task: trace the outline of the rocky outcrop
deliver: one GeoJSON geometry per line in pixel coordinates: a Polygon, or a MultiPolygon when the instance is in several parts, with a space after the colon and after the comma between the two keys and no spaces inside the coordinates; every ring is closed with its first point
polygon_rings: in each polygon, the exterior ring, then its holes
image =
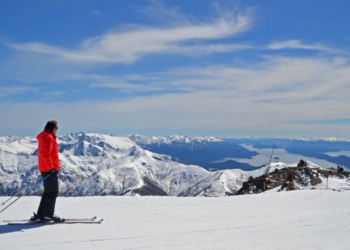
{"type": "Polygon", "coordinates": [[[268,175],[264,174],[255,178],[251,177],[245,182],[243,182],[242,188],[235,195],[251,194],[255,194],[263,192],[276,187],[280,186],[280,190],[287,190],[287,191],[299,189],[301,187],[311,186],[315,186],[322,183],[321,177],[327,177],[336,175],[340,177],[343,176],[343,178],[349,177],[349,173],[343,172],[342,174],[338,174],[334,171],[327,170],[319,168],[315,168],[309,167],[306,161],[301,160],[296,167],[291,167],[279,169],[276,169],[268,175]]]}

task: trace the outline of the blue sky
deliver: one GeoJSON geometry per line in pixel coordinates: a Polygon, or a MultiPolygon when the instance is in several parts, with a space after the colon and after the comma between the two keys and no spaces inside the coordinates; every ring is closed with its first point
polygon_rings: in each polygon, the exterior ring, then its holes
{"type": "Polygon", "coordinates": [[[0,8],[0,135],[34,135],[40,131],[48,119],[58,120],[61,133],[84,131],[98,133],[160,135],[174,134],[189,135],[242,136],[349,136],[350,57],[349,1],[272,1],[208,1],[204,0],[134,1],[125,0],[111,1],[21,1],[1,0],[0,8]]]}

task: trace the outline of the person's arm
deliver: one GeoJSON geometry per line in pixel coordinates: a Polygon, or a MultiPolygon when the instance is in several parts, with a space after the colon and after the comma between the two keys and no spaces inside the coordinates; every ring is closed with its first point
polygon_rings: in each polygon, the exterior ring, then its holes
{"type": "Polygon", "coordinates": [[[45,166],[47,166],[47,169],[52,169],[53,167],[52,157],[51,157],[53,145],[54,139],[52,136],[47,136],[43,139],[42,143],[43,143],[41,150],[42,148],[42,158],[44,162],[45,166]]]}

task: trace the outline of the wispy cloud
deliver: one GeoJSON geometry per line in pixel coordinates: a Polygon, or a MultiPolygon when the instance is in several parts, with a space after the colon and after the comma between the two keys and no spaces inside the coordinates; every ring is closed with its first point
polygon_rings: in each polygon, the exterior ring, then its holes
{"type": "MultiPolygon", "coordinates": [[[[27,43],[4,42],[17,53],[2,63],[0,78],[0,97],[16,95],[30,91],[38,95],[28,95],[29,102],[0,103],[0,114],[1,128],[11,128],[18,123],[17,117],[26,117],[26,122],[36,128],[38,120],[52,119],[53,114],[71,130],[114,129],[117,133],[120,128],[150,129],[176,128],[197,130],[206,129],[233,131],[237,130],[258,131],[261,136],[266,131],[324,131],[348,133],[347,128],[350,100],[350,69],[349,52],[316,41],[307,43],[302,40],[293,39],[266,44],[266,37],[259,39],[251,35],[258,27],[253,25],[253,16],[251,11],[239,11],[233,7],[228,11],[218,5],[218,16],[198,18],[182,14],[178,8],[166,9],[160,1],[155,1],[149,7],[140,11],[154,18],[154,25],[143,26],[127,25],[97,36],[82,40],[74,49],[33,40],[27,43]],[[12,79],[13,87],[6,86],[6,79],[12,79]],[[238,36],[251,30],[246,38],[238,36]],[[166,53],[166,57],[151,56],[166,53]],[[173,56],[181,54],[189,58],[173,56]]],[[[90,12],[98,17],[101,12],[90,12]]]]}
{"type": "Polygon", "coordinates": [[[8,96],[21,94],[29,92],[35,91],[35,89],[27,87],[19,86],[14,86],[10,87],[4,87],[0,88],[0,97],[3,97],[8,96]]]}
{"type": "Polygon", "coordinates": [[[110,75],[86,74],[77,74],[70,77],[77,81],[82,81],[89,82],[89,88],[106,88],[117,89],[122,92],[134,92],[135,95],[142,92],[148,92],[163,91],[167,89],[167,86],[163,86],[157,82],[159,78],[153,75],[132,75],[118,76],[118,77],[110,75]]]}
{"type": "Polygon", "coordinates": [[[98,17],[101,17],[101,11],[99,10],[91,10],[90,13],[91,14],[98,17]]]}
{"type": "Polygon", "coordinates": [[[251,129],[309,129],[340,125],[340,123],[316,123],[311,121],[321,120],[325,117],[334,121],[346,117],[350,91],[350,64],[345,58],[299,57],[276,57],[267,57],[264,61],[242,66],[224,65],[172,69],[165,72],[145,75],[126,75],[120,78],[123,82],[116,82],[117,79],[112,76],[84,76],[94,81],[93,87],[118,88],[126,92],[138,86],[138,92],[149,91],[154,93],[146,96],[136,95],[130,98],[109,100],[104,105],[101,101],[99,111],[107,116],[128,116],[132,114],[143,120],[142,126],[151,127],[163,126],[168,127],[180,125],[193,129],[197,127],[208,129],[212,126],[218,129],[242,128],[251,129]],[[160,95],[156,90],[171,90],[175,91],[160,95]],[[145,85],[135,84],[138,80],[145,81],[145,85]],[[295,123],[299,120],[311,122],[295,123]],[[156,116],[163,113],[161,117],[156,116]]]}
{"type": "MultiPolygon", "coordinates": [[[[79,48],[72,50],[54,46],[38,42],[24,43],[19,44],[13,43],[7,45],[16,50],[47,54],[63,58],[67,60],[85,62],[131,63],[137,61],[144,55],[162,53],[180,53],[185,54],[202,53],[204,50],[203,46],[196,47],[196,45],[189,46],[183,43],[198,40],[204,41],[234,36],[239,33],[244,32],[250,28],[251,22],[250,15],[245,13],[236,13],[238,14],[218,18],[207,22],[195,23],[191,23],[179,26],[166,28],[138,27],[128,27],[128,31],[112,31],[97,37],[90,38],[82,42],[79,48]]],[[[213,45],[206,53],[220,52],[230,50],[235,50],[245,48],[239,45],[237,46],[231,45],[225,47],[221,45],[213,45]]]]}
{"type": "Polygon", "coordinates": [[[181,13],[178,7],[169,8],[164,5],[163,2],[155,0],[150,0],[148,6],[141,8],[136,9],[141,13],[148,16],[149,17],[160,22],[160,23],[165,24],[163,23],[174,25],[189,25],[194,21],[197,19],[193,17],[190,17],[181,13]]]}
{"type": "Polygon", "coordinates": [[[189,67],[172,69],[162,72],[144,74],[122,75],[115,76],[111,75],[87,74],[77,74],[71,78],[77,81],[83,81],[88,82],[90,87],[99,88],[115,88],[127,92],[133,90],[140,92],[146,91],[148,92],[164,90],[169,90],[184,92],[193,92],[202,93],[216,91],[229,95],[242,98],[246,98],[253,102],[297,102],[314,102],[321,101],[325,99],[346,99],[350,92],[350,66],[347,58],[333,57],[335,58],[321,57],[300,57],[270,56],[259,62],[243,64],[244,65],[229,65],[225,64],[205,67],[189,67]]]}
{"type": "Polygon", "coordinates": [[[276,42],[272,43],[267,46],[268,49],[274,50],[293,49],[312,50],[317,51],[321,51],[329,53],[334,53],[347,54],[349,55],[350,53],[342,50],[332,48],[324,45],[320,43],[310,44],[305,44],[300,41],[295,39],[296,40],[291,40],[276,42]]]}
{"type": "MultiPolygon", "coordinates": [[[[314,96],[333,96],[332,92],[329,92],[330,89],[344,89],[349,85],[350,69],[349,63],[338,58],[330,59],[319,57],[310,57],[306,58],[300,57],[293,57],[269,56],[263,62],[252,63],[242,66],[233,66],[225,65],[211,66],[203,68],[187,68],[174,70],[166,73],[178,78],[172,83],[180,88],[207,89],[223,89],[236,91],[242,94],[245,93],[251,96],[255,93],[259,94],[257,97],[264,95],[278,96],[282,95],[302,99],[312,98],[314,96]]],[[[337,97],[344,96],[345,93],[338,93],[337,97]]]]}
{"type": "Polygon", "coordinates": [[[16,86],[13,86],[9,87],[0,87],[0,98],[3,97],[13,96],[31,93],[33,94],[34,93],[39,94],[42,98],[47,100],[51,100],[55,98],[62,97],[62,96],[67,93],[65,91],[53,90],[52,91],[46,90],[40,87],[17,86],[16,86]]]}
{"type": "Polygon", "coordinates": [[[93,131],[98,128],[117,132],[121,129],[132,129],[140,131],[150,129],[175,129],[179,128],[196,131],[209,130],[213,128],[217,131],[244,131],[248,134],[254,131],[261,135],[269,131],[273,134],[277,131],[297,131],[307,134],[327,133],[331,135],[346,134],[348,129],[347,125],[349,121],[348,112],[350,89],[350,64],[346,58],[298,57],[286,57],[274,56],[253,64],[236,66],[232,65],[224,65],[171,69],[167,71],[152,74],[126,75],[118,77],[111,75],[100,75],[96,74],[86,75],[81,74],[74,77],[78,81],[89,82],[89,86],[93,88],[118,88],[122,91],[149,91],[160,89],[175,89],[179,91],[165,94],[141,95],[135,95],[128,98],[120,98],[101,100],[92,100],[69,102],[50,102],[46,105],[34,102],[25,104],[17,103],[10,105],[0,105],[0,111],[6,114],[7,120],[2,119],[3,128],[12,128],[11,124],[16,123],[17,116],[27,117],[28,121],[34,128],[38,120],[44,120],[51,117],[53,109],[56,118],[72,131],[93,131]],[[36,110],[36,114],[27,115],[28,110],[36,110]],[[142,86],[141,82],[148,83],[142,86]],[[135,90],[136,85],[139,89],[135,90]]]}

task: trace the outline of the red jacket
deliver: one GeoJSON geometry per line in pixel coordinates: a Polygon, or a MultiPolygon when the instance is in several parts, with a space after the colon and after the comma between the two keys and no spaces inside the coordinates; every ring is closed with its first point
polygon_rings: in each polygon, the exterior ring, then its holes
{"type": "Polygon", "coordinates": [[[36,137],[38,141],[38,167],[40,172],[48,172],[53,169],[60,170],[60,164],[58,150],[58,146],[56,140],[56,135],[47,130],[45,130],[42,132],[36,137]]]}

